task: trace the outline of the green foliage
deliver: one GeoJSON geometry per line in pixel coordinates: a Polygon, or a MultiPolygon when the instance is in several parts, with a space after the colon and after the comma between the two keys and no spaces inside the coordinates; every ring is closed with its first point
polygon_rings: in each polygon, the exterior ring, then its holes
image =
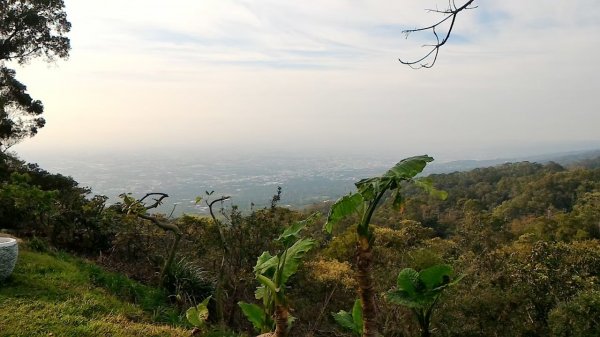
{"type": "Polygon", "coordinates": [[[45,125],[45,120],[41,116],[44,107],[40,101],[32,99],[26,90],[26,86],[15,78],[15,71],[6,67],[5,62],[15,61],[20,64],[25,64],[32,58],[44,56],[49,62],[56,57],[67,58],[71,44],[65,34],[69,32],[71,26],[66,17],[63,0],[48,1],[30,0],[22,1],[4,1],[0,2],[0,57],[0,151],[4,152],[9,148],[23,139],[35,135],[39,129],[45,125]]]}
{"type": "Polygon", "coordinates": [[[433,266],[418,272],[411,268],[405,268],[398,274],[396,290],[388,292],[388,300],[394,303],[416,309],[428,308],[436,301],[443,290],[447,287],[455,284],[462,278],[457,278],[451,282],[451,276],[453,271],[451,266],[442,264],[433,266]]]}
{"type": "Polygon", "coordinates": [[[262,333],[271,331],[274,326],[274,321],[267,313],[263,308],[255,304],[240,301],[238,303],[244,315],[252,324],[255,329],[262,333]]]}
{"type": "Polygon", "coordinates": [[[176,299],[178,304],[184,307],[197,303],[200,299],[205,298],[213,292],[214,288],[214,282],[205,270],[200,267],[195,263],[191,262],[188,258],[183,257],[175,261],[165,275],[165,279],[163,285],[166,290],[176,299]]]}
{"type": "Polygon", "coordinates": [[[362,196],[358,193],[348,195],[344,196],[332,205],[328,216],[327,221],[324,226],[325,232],[331,233],[333,229],[333,226],[346,217],[356,212],[361,205],[363,204],[364,200],[362,196]]]}
{"type": "MultiPolygon", "coordinates": [[[[14,283],[26,279],[21,272],[0,287],[0,301],[22,320],[33,314],[32,327],[23,327],[18,320],[0,314],[0,324],[14,335],[45,335],[49,332],[70,336],[126,333],[135,336],[132,325],[155,321],[187,325],[177,308],[193,306],[210,294],[222,260],[231,276],[223,281],[224,319],[230,329],[274,331],[276,303],[294,307],[294,335],[330,336],[336,328],[336,320],[324,319],[332,308],[349,308],[357,283],[347,262],[356,258],[356,233],[367,235],[371,246],[374,299],[399,283],[416,294],[443,282],[448,269],[426,269],[447,261],[469,277],[450,288],[443,284],[443,300],[436,300],[428,322],[439,336],[583,336],[599,334],[593,321],[585,318],[595,316],[600,271],[599,230],[600,170],[567,170],[557,165],[517,163],[465,172],[412,178],[401,184],[402,196],[389,189],[372,208],[359,191],[344,198],[355,201],[337,204],[331,209],[329,223],[333,236],[311,229],[307,231],[316,243],[308,244],[300,237],[305,229],[300,212],[280,208],[256,210],[246,215],[234,207],[221,211],[230,221],[220,227],[230,251],[222,251],[219,227],[209,218],[187,215],[173,221],[186,236],[181,243],[181,270],[173,270],[172,286],[163,291],[134,282],[122,275],[109,273],[86,263],[75,262],[75,269],[66,268],[73,259],[59,252],[51,256],[67,264],[44,262],[22,288],[14,283]],[[388,271],[411,266],[414,270],[400,281],[388,271]],[[357,222],[371,213],[370,225],[359,232],[357,222]],[[81,327],[76,333],[58,325],[62,322],[81,327]],[[430,189],[431,183],[449,192],[448,197],[430,189]],[[299,268],[301,261],[307,259],[313,269],[299,268]],[[256,295],[267,302],[268,311],[263,303],[252,304],[256,295]],[[117,304],[103,295],[110,296],[127,304],[117,304]]],[[[102,250],[101,263],[149,282],[163,263],[169,242],[164,231],[121,211],[119,206],[104,208],[105,197],[88,198],[89,193],[70,178],[52,174],[14,159],[0,161],[0,213],[4,227],[21,237],[36,236],[23,247],[56,253],[56,247],[86,253],[92,259],[102,250]],[[54,193],[49,212],[33,203],[39,194],[54,193]]],[[[424,325],[426,312],[417,321],[411,317],[432,299],[422,295],[417,302],[397,295],[395,304],[378,301],[377,329],[384,336],[415,336],[424,325]]],[[[362,191],[370,198],[378,186],[373,179],[365,179],[362,191]]],[[[236,336],[223,325],[222,330],[203,330],[206,336],[236,336]]],[[[339,318],[346,325],[363,316],[348,312],[339,318]]],[[[147,335],[170,335],[157,333],[145,329],[147,335]]]]}
{"type": "Polygon", "coordinates": [[[34,237],[30,239],[27,243],[27,248],[35,252],[45,253],[50,251],[50,248],[47,242],[44,240],[34,236],[34,237]]]}
{"type": "Polygon", "coordinates": [[[189,323],[196,327],[200,328],[204,328],[206,326],[206,322],[209,316],[208,303],[213,296],[209,296],[196,306],[194,307],[190,307],[186,312],[186,317],[189,323]]]}
{"type": "Polygon", "coordinates": [[[396,289],[388,292],[387,297],[388,301],[412,309],[419,323],[422,332],[422,336],[429,336],[431,317],[435,306],[441,294],[446,288],[454,285],[460,281],[462,276],[452,280],[453,269],[450,265],[443,264],[432,266],[419,272],[411,268],[405,268],[398,274],[396,289]]]}
{"type": "MultiPolygon", "coordinates": [[[[46,191],[37,186],[31,186],[32,177],[27,173],[13,172],[10,176],[10,180],[0,186],[0,197],[6,204],[5,212],[9,213],[7,217],[7,221],[24,222],[33,223],[38,230],[42,230],[57,213],[56,201],[58,194],[58,190],[46,191]]],[[[20,226],[18,223],[13,226],[20,226]]]]}
{"type": "MultiPolygon", "coordinates": [[[[242,302],[238,303],[242,310],[253,326],[263,332],[272,331],[274,326],[268,327],[269,317],[273,317],[279,311],[277,307],[284,308],[287,316],[287,298],[285,292],[287,282],[292,275],[296,273],[301,262],[306,253],[316,245],[316,241],[312,239],[302,238],[299,237],[300,232],[309,224],[316,220],[318,215],[314,214],[305,220],[297,222],[286,228],[277,240],[283,243],[285,249],[278,254],[273,256],[268,252],[264,251],[258,259],[254,269],[257,281],[261,284],[255,291],[255,298],[262,301],[262,309],[263,313],[259,313],[258,306],[242,302]]],[[[287,319],[289,328],[294,318],[290,315],[287,319]]],[[[276,319],[270,322],[276,322],[276,319]]]]}
{"type": "Polygon", "coordinates": [[[13,231],[16,236],[29,237],[36,236],[47,241],[53,246],[74,251],[92,254],[107,250],[116,231],[115,225],[105,211],[104,206],[107,197],[101,196],[96,196],[89,198],[89,189],[80,187],[72,178],[50,173],[41,169],[36,164],[26,164],[10,156],[2,154],[0,165],[0,216],[3,220],[3,228],[13,231]]]}
{"type": "Polygon", "coordinates": [[[551,336],[560,337],[575,337],[600,336],[600,322],[598,319],[600,316],[600,291],[594,290],[580,292],[576,297],[569,301],[561,303],[549,314],[549,324],[551,336]]]}
{"type": "Polygon", "coordinates": [[[332,315],[337,324],[341,326],[341,327],[350,331],[357,336],[361,336],[363,332],[362,308],[361,303],[358,298],[354,303],[353,307],[352,312],[348,312],[341,310],[337,313],[332,313],[332,315]]]}
{"type": "MultiPolygon", "coordinates": [[[[426,156],[418,156],[407,158],[402,160],[380,177],[363,179],[356,183],[357,192],[343,197],[334,203],[331,208],[327,221],[323,228],[330,234],[335,225],[342,219],[356,212],[362,212],[362,219],[359,224],[358,231],[362,231],[366,233],[367,228],[374,210],[384,193],[388,190],[394,191],[394,204],[399,204],[401,200],[399,187],[402,182],[411,180],[424,169],[427,163],[433,161],[433,158],[426,156]]],[[[420,186],[430,187],[431,186],[423,182],[420,186]]]]}
{"type": "MultiPolygon", "coordinates": [[[[372,246],[374,239],[373,231],[371,227],[371,220],[385,193],[389,191],[392,193],[392,205],[397,208],[404,201],[400,192],[402,182],[414,181],[414,177],[424,169],[428,162],[434,161],[431,157],[425,155],[403,159],[381,176],[363,179],[356,183],[357,192],[341,198],[332,205],[324,230],[330,234],[334,226],[342,219],[354,213],[359,213],[360,220],[356,228],[358,238],[356,247],[357,273],[357,283],[360,289],[359,293],[364,315],[363,336],[374,336],[378,334],[376,324],[376,310],[375,297],[371,267],[372,263],[372,246]]],[[[424,181],[417,186],[427,189],[431,192],[436,191],[431,185],[424,181]]],[[[442,192],[437,194],[445,196],[442,192]]]]}
{"type": "Polygon", "coordinates": [[[80,270],[89,278],[89,282],[95,286],[102,288],[111,294],[129,302],[134,303],[144,310],[153,313],[155,319],[164,322],[180,322],[176,311],[167,304],[167,295],[163,290],[148,286],[134,281],[122,274],[106,272],[100,267],[96,265],[83,263],[77,263],[80,270]]]}

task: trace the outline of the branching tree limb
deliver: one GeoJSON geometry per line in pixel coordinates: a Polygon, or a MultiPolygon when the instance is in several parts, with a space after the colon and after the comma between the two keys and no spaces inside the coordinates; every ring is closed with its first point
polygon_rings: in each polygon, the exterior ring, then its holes
{"type": "Polygon", "coordinates": [[[174,234],[175,238],[169,251],[168,256],[161,271],[159,281],[161,285],[164,285],[165,277],[166,274],[171,267],[173,263],[178,246],[183,234],[179,227],[172,223],[164,221],[155,216],[147,214],[147,211],[151,209],[157,208],[168,195],[165,193],[152,192],[154,193],[148,193],[143,197],[137,200],[134,199],[125,193],[120,196],[124,199],[123,209],[129,214],[133,214],[142,219],[150,221],[158,227],[166,231],[170,231],[174,234]],[[153,197],[153,203],[146,205],[143,201],[150,197],[153,197]]]}
{"type": "Polygon", "coordinates": [[[448,41],[454,28],[456,20],[458,14],[465,10],[477,8],[477,6],[473,6],[474,0],[469,0],[460,6],[457,6],[455,0],[449,0],[448,8],[444,10],[431,9],[427,12],[442,14],[443,18],[437,22],[429,26],[425,27],[406,30],[402,32],[407,37],[413,32],[431,31],[435,37],[437,43],[426,45],[423,46],[431,48],[426,54],[417,60],[409,61],[398,59],[401,63],[409,66],[414,69],[423,68],[432,68],[437,60],[439,49],[448,41]],[[441,25],[449,21],[449,29],[441,36],[437,33],[441,25]]]}

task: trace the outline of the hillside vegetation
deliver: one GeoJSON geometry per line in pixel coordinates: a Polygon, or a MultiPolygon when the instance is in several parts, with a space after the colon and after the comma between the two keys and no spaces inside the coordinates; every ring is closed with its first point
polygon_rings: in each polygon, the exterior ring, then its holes
{"type": "Polygon", "coordinates": [[[144,286],[63,253],[46,255],[24,250],[14,275],[1,286],[0,299],[4,309],[0,313],[0,322],[4,335],[29,336],[41,335],[82,336],[189,335],[191,330],[169,326],[192,327],[185,322],[185,311],[208,298],[208,320],[200,329],[215,336],[253,335],[274,329],[281,308],[294,318],[288,336],[349,336],[362,334],[361,309],[356,307],[357,292],[356,267],[357,230],[370,237],[373,289],[376,306],[376,326],[382,336],[600,336],[600,183],[600,170],[593,159],[568,168],[554,163],[542,164],[522,162],[447,174],[432,175],[416,184],[410,179],[399,185],[402,194],[383,193],[366,232],[357,225],[361,218],[350,214],[340,218],[331,235],[322,230],[326,217],[309,217],[315,210],[327,215],[331,205],[319,205],[303,212],[277,207],[282,191],[275,191],[270,207],[242,214],[231,200],[205,192],[200,203],[212,204],[215,217],[188,215],[173,219],[149,213],[150,198],[141,202],[134,196],[125,196],[121,205],[106,205],[104,197],[92,197],[71,178],[50,174],[36,166],[6,157],[1,168],[0,210],[6,231],[21,237],[37,247],[48,247],[87,257],[107,269],[119,271],[147,285],[144,286]],[[398,275],[407,268],[417,271],[444,270],[438,281],[443,285],[457,281],[434,296],[434,303],[412,299],[389,300],[389,293],[401,294],[407,283],[398,283],[398,275]],[[432,308],[426,325],[415,316],[415,307],[432,308]],[[294,259],[290,270],[280,263],[287,255],[294,259]],[[175,252],[173,263],[164,271],[170,252],[175,252]],[[286,270],[284,279],[278,279],[276,270],[286,270]],[[282,285],[270,289],[271,282],[282,285]],[[161,290],[151,287],[162,283],[161,290]],[[237,303],[244,302],[244,312],[237,303]]]}

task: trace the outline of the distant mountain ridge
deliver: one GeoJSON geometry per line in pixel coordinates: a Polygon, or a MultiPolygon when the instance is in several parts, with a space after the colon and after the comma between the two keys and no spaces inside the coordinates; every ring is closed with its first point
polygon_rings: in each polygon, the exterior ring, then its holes
{"type": "Polygon", "coordinates": [[[575,151],[552,153],[538,155],[518,157],[508,158],[502,158],[486,160],[460,160],[441,163],[433,162],[423,171],[425,175],[429,174],[448,173],[459,171],[466,171],[478,168],[488,167],[500,165],[506,163],[521,162],[525,161],[541,163],[555,162],[563,166],[576,166],[578,163],[600,157],[600,149],[595,150],[575,151]]]}

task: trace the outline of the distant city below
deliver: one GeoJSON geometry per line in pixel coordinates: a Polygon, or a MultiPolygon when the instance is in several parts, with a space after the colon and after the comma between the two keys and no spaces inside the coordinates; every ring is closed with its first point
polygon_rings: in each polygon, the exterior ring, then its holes
{"type": "MultiPolygon", "coordinates": [[[[40,166],[48,171],[71,176],[83,186],[91,187],[93,194],[107,195],[111,204],[118,201],[121,193],[132,193],[136,199],[150,192],[164,192],[170,196],[157,211],[168,214],[175,208],[174,215],[189,214],[206,214],[207,210],[205,203],[196,204],[196,196],[206,197],[205,191],[214,191],[213,199],[226,195],[231,197],[231,202],[226,205],[236,204],[243,210],[268,206],[278,187],[282,187],[280,206],[299,208],[336,199],[354,190],[354,181],[382,173],[395,164],[395,160],[385,159],[318,157],[260,156],[234,159],[202,158],[190,156],[139,156],[121,156],[75,157],[65,158],[49,157],[39,161],[40,166]]],[[[511,162],[528,160],[542,162],[553,160],[563,164],[600,155],[600,150],[594,150],[482,161],[467,160],[442,163],[434,162],[425,170],[425,174],[459,171],[511,162]]]]}

